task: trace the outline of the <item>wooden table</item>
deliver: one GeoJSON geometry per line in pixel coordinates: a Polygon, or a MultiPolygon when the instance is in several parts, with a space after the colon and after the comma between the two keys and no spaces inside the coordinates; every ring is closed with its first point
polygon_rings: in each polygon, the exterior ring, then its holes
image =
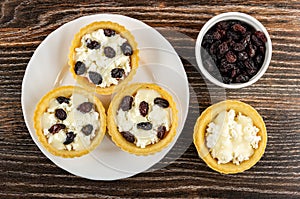
{"type": "MultiPolygon", "coordinates": [[[[21,1],[15,0],[7,1],[1,0],[0,37],[0,151],[0,197],[5,198],[26,197],[30,198],[39,197],[67,198],[118,197],[170,197],[253,198],[300,198],[300,71],[300,4],[298,0],[248,1],[207,1],[197,0],[181,1],[177,0],[159,1],[133,1],[126,3],[122,1],[104,1],[96,3],[92,1],[69,1],[63,2],[54,0],[42,1],[21,1]],[[183,132],[174,150],[171,150],[170,155],[176,155],[182,143],[191,143],[185,152],[175,161],[163,168],[152,172],[141,173],[133,177],[116,181],[93,181],[74,176],[56,166],[42,154],[31,138],[24,122],[21,106],[21,88],[23,76],[29,61],[34,51],[47,35],[62,25],[79,17],[98,13],[111,13],[125,15],[142,21],[158,30],[168,39],[182,59],[188,78],[192,93],[190,101],[190,113],[183,132]],[[191,141],[192,132],[196,116],[213,102],[219,90],[204,79],[195,67],[194,45],[198,33],[207,20],[216,15],[227,11],[240,11],[251,15],[259,20],[267,28],[273,43],[273,55],[269,68],[263,77],[253,85],[246,88],[235,90],[225,90],[226,99],[239,99],[255,107],[264,118],[268,132],[268,143],[264,156],[253,168],[240,174],[230,175],[222,175],[211,170],[206,165],[198,156],[195,148],[191,141]],[[180,35],[184,35],[181,40],[180,35]]],[[[159,164],[167,163],[167,158],[159,164]]]]}

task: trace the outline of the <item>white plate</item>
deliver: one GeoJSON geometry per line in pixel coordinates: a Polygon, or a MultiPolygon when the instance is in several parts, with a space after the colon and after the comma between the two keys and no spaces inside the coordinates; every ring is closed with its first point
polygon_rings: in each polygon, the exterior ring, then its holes
{"type": "MultiPolygon", "coordinates": [[[[189,103],[189,91],[187,77],[180,59],[171,45],[161,34],[149,26],[135,19],[119,15],[105,14],[100,14],[80,18],[70,22],[62,26],[50,34],[39,46],[34,53],[27,67],[23,81],[22,88],[22,107],[25,121],[32,138],[41,151],[54,163],[65,170],[75,175],[90,179],[99,180],[114,180],[129,177],[147,170],[157,163],[165,156],[175,143],[183,128],[187,115],[189,103]],[[54,156],[47,151],[39,142],[34,129],[32,120],[35,107],[41,97],[52,89],[57,76],[67,62],[68,50],[74,35],[80,28],[94,21],[99,21],[102,20],[109,20],[123,25],[134,34],[140,50],[140,64],[135,77],[132,82],[153,82],[159,84],[170,92],[173,96],[179,111],[179,124],[176,137],[172,143],[162,151],[153,155],[147,156],[138,156],[129,154],[121,150],[106,136],[101,144],[91,153],[82,157],[76,158],[62,158],[54,156]]],[[[76,83],[68,72],[61,85],[75,85],[76,83]]],[[[110,102],[110,97],[104,97],[100,97],[106,104],[110,102]]]]}

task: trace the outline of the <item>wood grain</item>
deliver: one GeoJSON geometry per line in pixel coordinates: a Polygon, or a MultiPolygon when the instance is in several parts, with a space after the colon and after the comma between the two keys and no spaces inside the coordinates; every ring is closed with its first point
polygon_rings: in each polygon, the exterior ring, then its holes
{"type": "Polygon", "coordinates": [[[0,198],[17,198],[21,197],[36,198],[50,197],[55,198],[108,198],[151,197],[174,198],[180,197],[235,198],[300,198],[300,61],[300,2],[296,0],[246,1],[231,0],[227,1],[180,0],[156,1],[57,1],[53,0],[41,1],[31,1],[9,0],[0,2],[1,9],[0,28],[0,162],[0,198]],[[111,13],[125,15],[138,19],[155,28],[170,41],[182,59],[188,78],[191,90],[189,115],[183,133],[174,148],[160,163],[161,169],[142,173],[130,178],[110,182],[92,181],[74,176],[56,166],[42,154],[32,140],[23,119],[21,103],[21,89],[23,76],[29,61],[34,51],[47,35],[60,26],[79,17],[98,13],[111,13]],[[238,11],[247,13],[258,19],[267,29],[273,42],[273,54],[271,63],[265,75],[255,84],[246,88],[235,90],[225,90],[215,87],[202,76],[197,69],[194,52],[195,41],[200,30],[207,20],[216,15],[227,11],[238,11]],[[203,161],[198,158],[196,150],[192,143],[193,126],[200,112],[213,103],[219,100],[223,95],[228,99],[239,99],[255,107],[265,120],[268,132],[268,142],[266,151],[263,157],[253,168],[240,174],[232,175],[221,175],[209,169],[203,161]],[[186,152],[168,166],[169,161],[182,151],[186,152]]]}

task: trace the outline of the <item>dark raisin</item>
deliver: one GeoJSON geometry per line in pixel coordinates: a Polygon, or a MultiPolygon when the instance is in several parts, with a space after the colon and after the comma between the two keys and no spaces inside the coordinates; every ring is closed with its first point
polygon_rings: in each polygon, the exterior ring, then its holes
{"type": "Polygon", "coordinates": [[[87,113],[91,111],[93,109],[94,105],[93,103],[89,102],[84,102],[78,106],[77,109],[79,111],[82,113],[87,113]]]}
{"type": "Polygon", "coordinates": [[[169,103],[166,99],[158,97],[154,99],[154,104],[155,104],[163,108],[168,108],[169,107],[169,103]]]}
{"type": "Polygon", "coordinates": [[[55,115],[58,119],[63,120],[64,120],[68,117],[67,116],[66,112],[62,109],[56,109],[55,111],[55,115]]]}
{"type": "Polygon", "coordinates": [[[220,44],[220,41],[217,41],[213,43],[210,48],[210,51],[209,51],[211,55],[215,55],[220,44]]]}
{"type": "Polygon", "coordinates": [[[217,28],[220,29],[227,30],[229,26],[228,22],[224,21],[220,21],[222,22],[218,22],[216,25],[217,28]]]}
{"type": "Polygon", "coordinates": [[[85,134],[87,136],[91,134],[93,130],[93,126],[90,124],[86,124],[88,125],[83,126],[81,130],[81,132],[85,134]]]}
{"type": "Polygon", "coordinates": [[[260,46],[264,44],[254,35],[254,34],[251,36],[251,41],[255,44],[253,45],[260,46]]]}
{"type": "Polygon", "coordinates": [[[116,78],[122,78],[123,77],[125,73],[124,69],[120,68],[115,68],[111,70],[111,77],[116,78]]]}
{"type": "Polygon", "coordinates": [[[259,46],[259,52],[263,55],[265,55],[265,47],[263,46],[259,46]]]}
{"type": "Polygon", "coordinates": [[[101,47],[100,43],[94,40],[88,39],[87,38],[86,43],[87,48],[92,49],[99,49],[101,47]]]}
{"type": "Polygon", "coordinates": [[[163,139],[166,132],[166,127],[164,126],[160,126],[159,128],[158,126],[157,132],[157,136],[159,139],[163,139]]]}
{"type": "Polygon", "coordinates": [[[56,98],[57,102],[60,104],[64,103],[69,104],[70,99],[62,96],[60,96],[56,98]]]}
{"type": "Polygon", "coordinates": [[[76,137],[76,133],[75,135],[74,132],[70,132],[66,133],[66,139],[64,143],[62,144],[67,145],[73,142],[75,137],[76,137]]]}
{"type": "Polygon", "coordinates": [[[236,56],[232,51],[228,51],[226,54],[226,59],[229,63],[233,63],[236,62],[237,57],[236,56]]]}
{"type": "Polygon", "coordinates": [[[55,124],[48,129],[49,132],[54,134],[59,132],[61,129],[65,129],[67,127],[63,124],[55,124]]]}
{"type": "Polygon", "coordinates": [[[144,117],[148,114],[149,106],[147,102],[143,101],[142,101],[139,106],[139,110],[140,114],[144,117]]]}
{"type": "Polygon", "coordinates": [[[123,111],[127,111],[131,109],[132,108],[133,98],[132,96],[126,96],[122,99],[119,109],[122,109],[123,111]]]}
{"type": "Polygon", "coordinates": [[[74,70],[77,75],[81,75],[85,73],[86,69],[86,67],[84,63],[80,61],[77,61],[75,64],[74,70]]]}
{"type": "Polygon", "coordinates": [[[257,72],[257,68],[255,66],[253,61],[249,59],[250,60],[246,60],[244,63],[244,64],[246,68],[247,73],[251,76],[254,76],[257,72]]]}
{"type": "Polygon", "coordinates": [[[243,83],[249,81],[249,77],[246,75],[241,74],[235,78],[236,83],[243,83]]]}
{"type": "Polygon", "coordinates": [[[147,130],[151,130],[152,128],[152,124],[149,122],[141,122],[137,124],[137,128],[140,129],[147,130]]]}
{"type": "Polygon", "coordinates": [[[240,73],[240,69],[238,67],[234,67],[231,72],[231,77],[232,79],[239,75],[240,73]]]}
{"type": "Polygon", "coordinates": [[[233,79],[225,76],[223,77],[222,78],[223,83],[228,84],[232,83],[233,80],[231,80],[233,79]]]}
{"type": "Polygon", "coordinates": [[[255,34],[257,38],[259,38],[262,42],[266,43],[267,41],[267,39],[264,33],[260,31],[257,31],[253,34],[255,34]]]}
{"type": "Polygon", "coordinates": [[[240,61],[244,61],[244,60],[248,59],[248,55],[244,50],[243,52],[239,52],[238,54],[238,58],[240,61]]]}
{"type": "Polygon", "coordinates": [[[247,47],[249,47],[248,50],[248,54],[251,58],[255,56],[257,48],[257,47],[251,44],[247,47]]]}
{"type": "Polygon", "coordinates": [[[106,57],[111,58],[115,57],[116,53],[114,49],[111,47],[108,46],[104,48],[104,53],[106,57]]]}
{"type": "Polygon", "coordinates": [[[104,29],[104,35],[108,37],[114,36],[115,35],[115,31],[111,29],[104,29]]]}
{"type": "Polygon", "coordinates": [[[102,83],[102,77],[99,73],[91,71],[89,73],[88,71],[89,77],[89,78],[92,82],[93,83],[96,85],[98,85],[102,83]]]}
{"type": "Polygon", "coordinates": [[[235,67],[235,65],[233,64],[229,64],[226,60],[222,60],[219,68],[220,72],[224,74],[227,73],[235,67]]]}
{"type": "Polygon", "coordinates": [[[233,46],[233,50],[238,51],[239,52],[244,50],[245,48],[245,46],[241,43],[235,43],[233,46]]]}
{"type": "Polygon", "coordinates": [[[121,49],[123,53],[125,56],[129,56],[133,54],[133,50],[131,46],[128,42],[126,42],[122,44],[121,49]]]}
{"type": "Polygon", "coordinates": [[[247,47],[251,42],[250,43],[251,39],[251,33],[250,32],[246,32],[245,37],[245,38],[241,40],[241,43],[245,46],[243,47],[247,47]]]}
{"type": "Polygon", "coordinates": [[[239,41],[240,39],[239,33],[238,35],[236,32],[228,31],[226,35],[228,39],[233,39],[231,40],[239,41]]]}
{"type": "Polygon", "coordinates": [[[213,34],[213,38],[216,40],[220,40],[222,36],[221,35],[218,31],[215,31],[213,34]]]}
{"type": "Polygon", "coordinates": [[[223,55],[228,51],[228,47],[227,42],[224,42],[222,43],[218,46],[219,50],[219,54],[222,55],[223,55]]]}
{"type": "Polygon", "coordinates": [[[126,131],[124,131],[119,133],[123,134],[122,135],[128,142],[133,143],[134,143],[135,139],[134,134],[133,136],[130,132],[126,131]]]}
{"type": "Polygon", "coordinates": [[[256,65],[260,65],[261,64],[263,60],[263,56],[259,54],[260,55],[257,55],[254,59],[254,61],[258,64],[256,65]]]}
{"type": "Polygon", "coordinates": [[[240,24],[234,24],[232,27],[233,30],[237,32],[239,32],[243,34],[246,32],[246,28],[244,27],[240,24]]]}

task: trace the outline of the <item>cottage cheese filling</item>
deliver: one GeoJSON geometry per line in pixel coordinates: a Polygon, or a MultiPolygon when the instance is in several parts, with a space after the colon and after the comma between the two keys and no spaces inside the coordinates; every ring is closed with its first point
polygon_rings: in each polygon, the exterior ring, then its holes
{"type": "Polygon", "coordinates": [[[212,157],[217,159],[219,164],[224,164],[231,161],[238,166],[242,161],[247,160],[253,155],[254,149],[258,149],[258,143],[261,139],[261,137],[256,135],[260,130],[253,125],[252,119],[239,113],[237,115],[233,109],[219,113],[217,117],[209,124],[206,130],[206,146],[210,149],[212,157]]]}
{"type": "Polygon", "coordinates": [[[115,33],[115,34],[109,37],[105,36],[103,28],[88,34],[84,35],[81,40],[81,46],[75,49],[76,52],[75,57],[76,62],[79,61],[83,62],[85,64],[86,70],[82,76],[87,77],[92,84],[93,82],[89,76],[89,72],[96,72],[101,75],[102,79],[102,83],[97,85],[101,87],[108,87],[111,85],[117,85],[120,79],[124,79],[128,75],[131,70],[130,63],[130,57],[123,54],[121,47],[123,43],[127,42],[127,40],[123,38],[119,34],[115,33]],[[112,77],[112,70],[118,68],[123,69],[124,73],[122,77],[118,78],[112,77]],[[100,48],[95,49],[91,49],[87,47],[87,40],[99,42],[100,48]],[[111,47],[115,52],[114,57],[106,57],[104,50],[105,47],[111,47]]]}
{"type": "Polygon", "coordinates": [[[123,132],[126,131],[131,133],[135,138],[135,142],[134,142],[137,147],[144,148],[148,145],[157,143],[160,139],[158,137],[157,132],[160,126],[166,126],[166,132],[168,132],[171,126],[170,121],[171,121],[170,117],[170,108],[163,108],[154,103],[154,99],[162,96],[154,90],[148,89],[141,89],[137,91],[135,97],[134,95],[134,100],[132,104],[132,108],[128,111],[124,111],[121,109],[118,110],[116,118],[116,122],[118,127],[119,132],[123,132]],[[139,106],[142,101],[146,101],[149,105],[149,109],[148,113],[145,117],[140,114],[139,106]],[[150,130],[146,130],[138,128],[137,124],[142,122],[149,122],[152,124],[152,128],[150,130]]]}
{"type": "Polygon", "coordinates": [[[76,150],[74,151],[82,150],[89,146],[91,142],[96,135],[96,132],[99,128],[99,113],[93,109],[87,113],[83,113],[76,109],[81,104],[89,101],[88,98],[78,94],[73,94],[70,98],[69,103],[59,103],[55,98],[51,101],[47,110],[43,115],[41,120],[42,124],[43,131],[48,141],[48,143],[59,150],[69,150],[67,151],[76,150]],[[55,110],[62,109],[66,112],[67,116],[65,120],[58,119],[55,115],[55,110]],[[55,133],[51,133],[49,129],[56,124],[64,124],[65,128],[60,130],[55,133]],[[92,130],[88,136],[82,132],[82,128],[87,125],[92,125],[92,130]],[[64,144],[67,139],[67,133],[72,132],[75,136],[74,140],[68,144],[64,144]]]}

